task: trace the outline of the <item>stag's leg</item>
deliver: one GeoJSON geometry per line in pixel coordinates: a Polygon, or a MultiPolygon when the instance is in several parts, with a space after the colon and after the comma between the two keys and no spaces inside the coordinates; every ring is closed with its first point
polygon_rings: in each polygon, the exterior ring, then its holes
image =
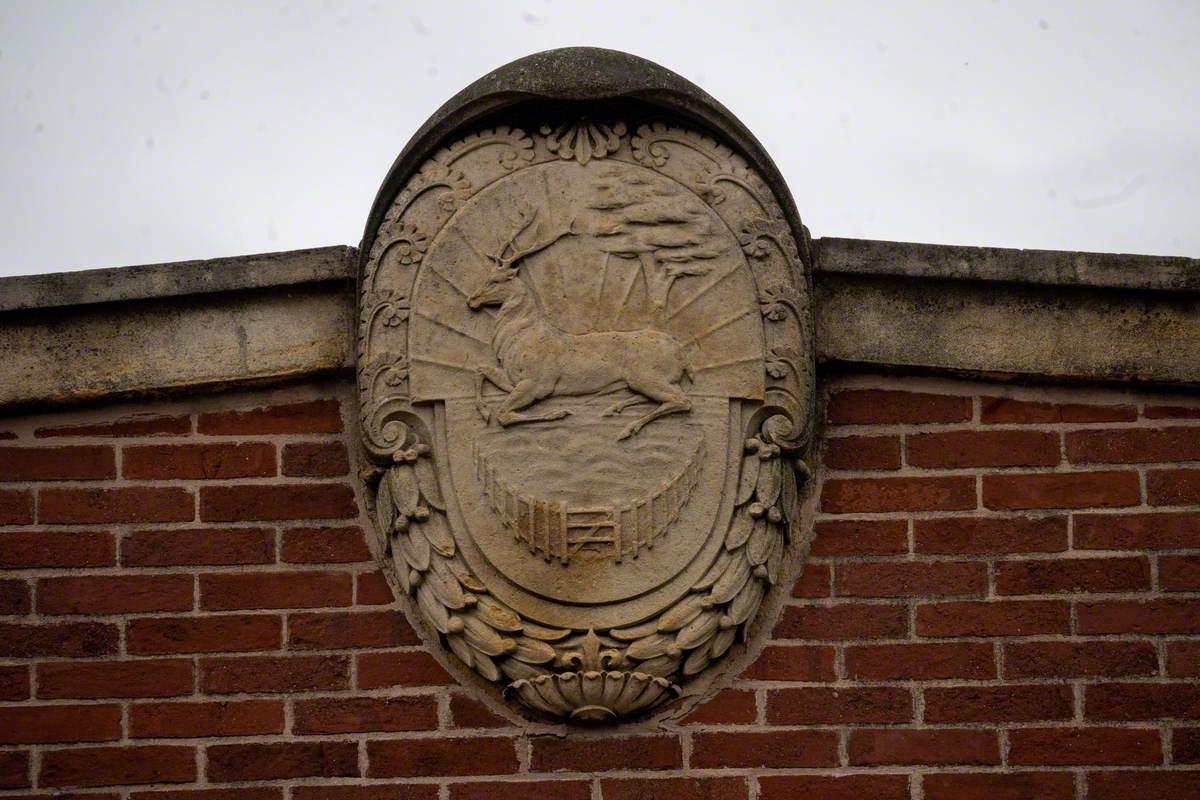
{"type": "Polygon", "coordinates": [[[518,382],[496,412],[496,418],[501,426],[523,423],[555,420],[563,418],[572,412],[566,409],[540,413],[516,413],[519,409],[524,408],[552,393],[553,386],[547,388],[540,386],[535,379],[528,378],[518,382]]]}
{"type": "Polygon", "coordinates": [[[501,370],[489,365],[481,365],[476,367],[476,394],[475,399],[476,409],[486,423],[491,421],[491,408],[483,401],[483,390],[485,382],[489,382],[505,392],[511,392],[513,387],[506,374],[501,370]]]}
{"type": "Polygon", "coordinates": [[[680,388],[670,383],[656,382],[629,384],[631,389],[647,397],[660,403],[658,407],[627,426],[617,440],[628,438],[636,434],[651,421],[675,413],[690,412],[692,405],[690,399],[680,388]]]}
{"type": "Polygon", "coordinates": [[[602,413],[601,416],[615,416],[621,414],[625,409],[641,403],[646,402],[646,398],[636,394],[635,396],[616,402],[602,413]]]}

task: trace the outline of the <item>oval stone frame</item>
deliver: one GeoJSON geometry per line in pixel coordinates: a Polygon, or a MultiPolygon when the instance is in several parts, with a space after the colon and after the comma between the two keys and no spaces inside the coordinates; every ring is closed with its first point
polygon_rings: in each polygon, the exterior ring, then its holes
{"type": "Polygon", "coordinates": [[[357,369],[368,503],[378,536],[380,560],[428,643],[452,654],[450,660],[535,718],[594,723],[642,717],[710,682],[754,634],[764,600],[808,547],[798,519],[814,406],[810,241],[778,170],[742,124],[700,89],[656,64],[616,51],[572,48],[540,53],[509,64],[471,85],[432,116],[398,157],[375,200],[360,249],[357,369]]]}

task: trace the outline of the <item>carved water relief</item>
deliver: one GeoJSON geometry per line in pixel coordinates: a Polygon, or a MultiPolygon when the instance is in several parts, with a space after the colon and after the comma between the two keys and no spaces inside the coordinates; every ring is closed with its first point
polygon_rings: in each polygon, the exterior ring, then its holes
{"type": "Polygon", "coordinates": [[[706,674],[743,640],[792,549],[798,491],[797,458],[810,434],[812,374],[808,276],[791,226],[765,181],[737,154],[711,137],[662,119],[589,119],[569,113],[528,130],[503,126],[473,131],[436,152],[395,195],[368,249],[360,287],[359,378],[367,451],[379,466],[368,475],[377,530],[399,586],[411,598],[413,611],[463,664],[535,713],[579,721],[606,721],[646,713],[679,695],[696,675],[706,674]]]}

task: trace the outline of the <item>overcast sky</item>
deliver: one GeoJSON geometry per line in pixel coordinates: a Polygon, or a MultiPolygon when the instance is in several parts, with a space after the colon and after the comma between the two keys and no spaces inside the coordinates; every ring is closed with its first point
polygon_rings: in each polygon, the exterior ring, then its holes
{"type": "Polygon", "coordinates": [[[1004,246],[1200,256],[1200,2],[753,2],[556,1],[422,2],[16,2],[0,0],[0,276],[357,243],[375,191],[400,148],[440,103],[489,69],[539,49],[585,44],[623,49],[659,62],[702,86],[740,116],[778,161],[813,235],[1004,246]]]}

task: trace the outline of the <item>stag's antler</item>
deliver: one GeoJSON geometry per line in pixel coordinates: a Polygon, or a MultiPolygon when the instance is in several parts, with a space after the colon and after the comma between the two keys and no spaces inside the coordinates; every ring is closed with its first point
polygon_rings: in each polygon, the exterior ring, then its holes
{"type": "Polygon", "coordinates": [[[499,248],[494,259],[497,265],[510,269],[517,269],[520,261],[527,257],[547,248],[559,240],[574,233],[574,218],[567,224],[564,229],[548,238],[535,240],[533,244],[523,248],[517,249],[517,239],[538,220],[539,214],[536,210],[521,209],[518,213],[517,228],[499,248]]]}

